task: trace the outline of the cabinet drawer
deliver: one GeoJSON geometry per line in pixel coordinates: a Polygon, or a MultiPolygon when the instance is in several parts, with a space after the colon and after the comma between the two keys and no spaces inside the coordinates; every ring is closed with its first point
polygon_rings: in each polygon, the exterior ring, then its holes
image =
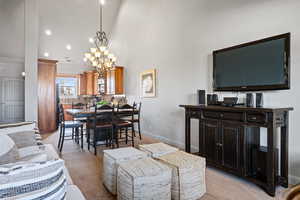
{"type": "Polygon", "coordinates": [[[217,119],[221,118],[221,112],[208,111],[204,111],[203,114],[204,117],[206,118],[210,118],[217,119]]]}
{"type": "Polygon", "coordinates": [[[190,109],[190,111],[189,109],[187,113],[190,117],[195,118],[200,118],[200,111],[198,110],[190,109]]]}
{"type": "Polygon", "coordinates": [[[244,121],[243,114],[244,113],[234,112],[224,112],[223,114],[222,112],[221,118],[225,120],[240,121],[244,121]]]}
{"type": "Polygon", "coordinates": [[[239,121],[243,121],[244,117],[243,119],[243,113],[237,112],[220,112],[208,111],[204,111],[203,114],[204,118],[206,118],[221,119],[226,120],[239,121]]]}
{"type": "Polygon", "coordinates": [[[267,122],[267,119],[265,114],[261,113],[248,113],[247,116],[247,122],[254,123],[258,123],[263,124],[267,122]]]}

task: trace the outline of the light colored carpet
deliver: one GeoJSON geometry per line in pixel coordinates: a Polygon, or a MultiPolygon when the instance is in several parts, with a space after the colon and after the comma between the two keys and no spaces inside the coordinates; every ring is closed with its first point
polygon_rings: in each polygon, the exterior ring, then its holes
{"type": "MultiPolygon", "coordinates": [[[[98,147],[98,156],[94,156],[93,152],[93,148],[91,148],[91,152],[88,151],[86,145],[85,146],[83,152],[75,142],[71,141],[65,141],[64,149],[61,156],[70,172],[73,181],[81,190],[87,199],[88,200],[115,200],[116,198],[109,193],[104,187],[102,183],[102,151],[106,147],[98,147]]],[[[273,198],[268,195],[259,187],[253,184],[236,177],[215,169],[207,168],[206,173],[207,194],[200,200],[267,200],[278,199],[280,193],[284,189],[278,186],[276,198],[273,198]]],[[[58,133],[48,135],[44,135],[44,143],[48,143],[53,144],[56,148],[58,139],[58,133]]],[[[159,141],[144,136],[142,141],[136,140],[136,145],[153,143],[159,141]]]]}

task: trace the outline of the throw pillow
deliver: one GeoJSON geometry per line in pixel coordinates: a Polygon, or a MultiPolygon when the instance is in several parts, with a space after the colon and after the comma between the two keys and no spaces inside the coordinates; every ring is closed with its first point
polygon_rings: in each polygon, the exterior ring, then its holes
{"type": "Polygon", "coordinates": [[[37,145],[36,136],[35,132],[32,130],[29,130],[25,131],[11,132],[7,134],[15,143],[18,149],[19,148],[23,148],[25,147],[37,145]]]}
{"type": "Polygon", "coordinates": [[[18,150],[14,142],[9,136],[5,135],[0,135],[0,165],[5,164],[16,162],[19,156],[18,155],[18,150]]]}
{"type": "Polygon", "coordinates": [[[64,160],[52,160],[42,163],[19,163],[12,165],[0,166],[0,199],[4,199],[11,200],[15,199],[38,200],[64,200],[66,195],[66,180],[64,172],[64,160]]]}

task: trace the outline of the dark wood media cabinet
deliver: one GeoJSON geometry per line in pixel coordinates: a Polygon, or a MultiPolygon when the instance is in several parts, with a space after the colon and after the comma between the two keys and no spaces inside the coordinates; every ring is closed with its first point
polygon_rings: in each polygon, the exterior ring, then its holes
{"type": "Polygon", "coordinates": [[[207,106],[203,105],[179,105],[185,109],[185,151],[191,153],[191,119],[199,119],[199,151],[197,154],[206,158],[207,165],[212,166],[246,179],[253,182],[263,188],[270,196],[275,196],[276,189],[276,185],[280,185],[284,187],[288,187],[288,163],[289,127],[289,112],[294,108],[261,108],[239,107],[207,106]],[[253,160],[256,159],[253,155],[253,149],[260,149],[260,127],[267,128],[267,143],[266,160],[255,160],[255,162],[262,162],[266,167],[266,179],[259,177],[256,173],[256,169],[253,169],[253,160]],[[281,127],[280,142],[280,155],[277,159],[277,128],[281,127]],[[278,175],[276,162],[279,158],[280,172],[278,175]]]}

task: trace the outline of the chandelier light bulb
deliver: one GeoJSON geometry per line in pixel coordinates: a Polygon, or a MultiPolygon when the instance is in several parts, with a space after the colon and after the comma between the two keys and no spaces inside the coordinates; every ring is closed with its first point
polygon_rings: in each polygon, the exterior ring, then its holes
{"type": "Polygon", "coordinates": [[[113,57],[112,60],[114,62],[116,62],[117,58],[115,57],[113,57]]]}
{"type": "Polygon", "coordinates": [[[96,51],[98,52],[95,53],[95,57],[100,58],[101,56],[101,52],[96,51]]]}
{"type": "Polygon", "coordinates": [[[95,61],[93,61],[92,64],[95,68],[97,66],[97,62],[95,61]]]}
{"type": "Polygon", "coordinates": [[[110,59],[111,59],[115,56],[113,54],[109,54],[108,57],[110,59]]]}
{"type": "Polygon", "coordinates": [[[96,48],[92,48],[90,49],[91,53],[94,53],[98,50],[96,48]]]}
{"type": "Polygon", "coordinates": [[[91,56],[91,54],[89,53],[85,53],[85,56],[88,60],[91,56]]]}
{"type": "Polygon", "coordinates": [[[107,49],[106,48],[105,46],[100,46],[100,51],[103,52],[107,49]]]}
{"type": "Polygon", "coordinates": [[[104,52],[104,56],[105,54],[107,56],[109,53],[108,49],[107,51],[106,49],[104,52]]]}
{"type": "Polygon", "coordinates": [[[85,57],[84,59],[83,57],[83,61],[86,62],[89,60],[85,57]]]}

